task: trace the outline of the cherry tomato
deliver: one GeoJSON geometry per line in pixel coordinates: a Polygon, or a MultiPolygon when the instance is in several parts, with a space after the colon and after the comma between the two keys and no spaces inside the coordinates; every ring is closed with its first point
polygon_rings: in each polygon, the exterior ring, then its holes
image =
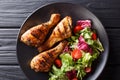
{"type": "Polygon", "coordinates": [[[85,70],[86,74],[87,73],[91,72],[91,67],[86,67],[85,70]]]}
{"type": "Polygon", "coordinates": [[[56,59],[55,62],[56,67],[61,68],[62,64],[62,63],[60,59],[56,59]]]}
{"type": "Polygon", "coordinates": [[[79,80],[77,78],[73,78],[72,80],[79,80]]]}
{"type": "Polygon", "coordinates": [[[93,33],[92,35],[92,39],[95,40],[97,39],[97,37],[96,33],[93,33]]]}
{"type": "Polygon", "coordinates": [[[78,49],[74,49],[72,53],[71,54],[73,59],[77,59],[77,60],[81,58],[82,56],[82,54],[80,50],[78,49]]]}
{"type": "Polygon", "coordinates": [[[82,27],[78,25],[79,26],[75,26],[74,31],[74,33],[76,33],[83,29],[82,27]]]}

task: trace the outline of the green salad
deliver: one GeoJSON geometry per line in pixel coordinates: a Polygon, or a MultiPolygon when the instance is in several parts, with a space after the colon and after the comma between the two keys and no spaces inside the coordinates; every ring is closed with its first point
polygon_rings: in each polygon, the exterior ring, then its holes
{"type": "Polygon", "coordinates": [[[52,69],[49,73],[50,77],[49,80],[83,80],[83,78],[86,74],[90,73],[92,69],[92,65],[93,61],[98,58],[101,52],[105,50],[104,49],[97,35],[96,31],[92,28],[91,27],[91,21],[89,20],[78,20],[76,25],[73,30],[74,34],[69,38],[67,39],[68,43],[68,44],[65,48],[64,50],[55,61],[54,66],[53,64],[52,69]]]}

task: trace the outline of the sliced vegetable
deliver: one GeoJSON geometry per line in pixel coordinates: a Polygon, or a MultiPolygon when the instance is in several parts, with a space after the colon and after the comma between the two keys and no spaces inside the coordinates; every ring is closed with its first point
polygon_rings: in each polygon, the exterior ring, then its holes
{"type": "Polygon", "coordinates": [[[81,26],[83,28],[87,27],[91,27],[91,21],[89,20],[78,20],[77,23],[77,25],[81,26]]]}
{"type": "Polygon", "coordinates": [[[98,37],[97,36],[97,35],[94,30],[91,29],[91,21],[89,20],[78,20],[77,23],[76,27],[74,28],[74,32],[75,34],[71,36],[71,37],[66,40],[68,40],[68,44],[63,51],[63,53],[58,57],[61,59],[56,59],[55,63],[56,64],[52,66],[52,69],[50,73],[49,74],[51,77],[50,76],[49,80],[83,80],[83,78],[86,74],[91,72],[92,64],[95,59],[97,59],[100,54],[100,52],[104,51],[104,49],[98,37]]]}
{"type": "Polygon", "coordinates": [[[87,73],[91,72],[91,67],[86,67],[85,70],[86,74],[87,73]]]}
{"type": "Polygon", "coordinates": [[[56,59],[55,61],[55,65],[59,68],[61,68],[62,64],[61,60],[60,59],[56,59]]]}
{"type": "Polygon", "coordinates": [[[66,76],[67,76],[69,80],[74,80],[72,79],[76,78],[77,72],[76,70],[73,70],[66,72],[66,76]]]}
{"type": "Polygon", "coordinates": [[[83,36],[80,35],[79,40],[78,38],[79,42],[80,43],[85,42],[85,38],[84,40],[83,36]]]}
{"type": "Polygon", "coordinates": [[[76,60],[80,59],[82,56],[82,54],[80,50],[78,49],[74,49],[71,55],[72,55],[72,58],[76,60]]]}
{"type": "Polygon", "coordinates": [[[74,31],[74,33],[76,33],[83,29],[82,27],[78,25],[79,26],[75,26],[74,31]]]}
{"type": "Polygon", "coordinates": [[[72,80],[79,80],[77,78],[73,78],[72,80]]]}
{"type": "Polygon", "coordinates": [[[97,40],[97,36],[96,33],[93,32],[92,37],[93,40],[97,40]]]}
{"type": "Polygon", "coordinates": [[[78,45],[78,49],[81,50],[88,52],[92,52],[92,50],[89,46],[85,41],[83,37],[81,35],[79,38],[78,45]]]}
{"type": "Polygon", "coordinates": [[[80,44],[78,44],[78,48],[81,50],[88,52],[89,48],[88,44],[84,42],[80,44]]]}
{"type": "Polygon", "coordinates": [[[68,52],[69,50],[68,44],[67,47],[66,45],[63,51],[64,52],[68,52]]]}

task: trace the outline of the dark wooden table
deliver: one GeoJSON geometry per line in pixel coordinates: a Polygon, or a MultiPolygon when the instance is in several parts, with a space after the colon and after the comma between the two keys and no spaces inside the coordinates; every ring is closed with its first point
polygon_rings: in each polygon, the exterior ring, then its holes
{"type": "Polygon", "coordinates": [[[16,41],[17,35],[21,25],[27,16],[31,14],[34,10],[43,5],[48,3],[57,2],[69,2],[76,3],[82,5],[86,7],[91,11],[100,19],[104,26],[108,34],[109,39],[110,43],[110,51],[109,56],[106,67],[105,68],[102,73],[97,80],[120,80],[120,0],[0,0],[0,80],[27,80],[27,79],[22,71],[19,66],[16,55],[16,41]]]}

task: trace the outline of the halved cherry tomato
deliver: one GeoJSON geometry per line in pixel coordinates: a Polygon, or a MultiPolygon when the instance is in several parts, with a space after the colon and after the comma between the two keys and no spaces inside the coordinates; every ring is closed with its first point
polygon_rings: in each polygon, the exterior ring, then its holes
{"type": "Polygon", "coordinates": [[[91,67],[86,67],[85,70],[86,74],[87,73],[91,72],[91,67]]]}
{"type": "Polygon", "coordinates": [[[92,39],[95,40],[97,39],[97,37],[96,33],[93,33],[92,35],[92,39]]]}
{"type": "Polygon", "coordinates": [[[77,60],[81,58],[82,56],[82,54],[80,50],[78,49],[74,49],[72,53],[71,54],[73,59],[77,59],[77,60]]]}
{"type": "Polygon", "coordinates": [[[82,27],[78,25],[79,26],[75,26],[74,31],[74,33],[76,33],[83,29],[82,27]]]}
{"type": "Polygon", "coordinates": [[[72,80],[79,80],[77,78],[73,78],[72,80]]]}
{"type": "Polygon", "coordinates": [[[62,64],[62,63],[60,59],[56,59],[55,62],[56,67],[61,68],[62,64]]]}

